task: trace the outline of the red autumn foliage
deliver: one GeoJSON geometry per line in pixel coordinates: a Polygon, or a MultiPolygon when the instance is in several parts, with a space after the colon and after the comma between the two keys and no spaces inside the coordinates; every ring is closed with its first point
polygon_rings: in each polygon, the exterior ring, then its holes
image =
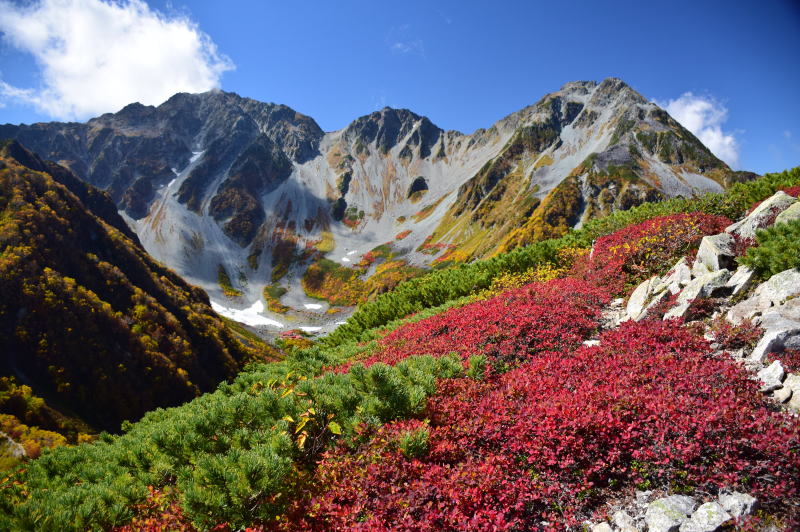
{"type": "Polygon", "coordinates": [[[614,293],[621,293],[625,287],[638,283],[668,267],[676,260],[698,245],[703,236],[719,233],[732,223],[729,218],[699,213],[690,213],[657,217],[625,228],[600,238],[594,243],[591,256],[577,261],[571,275],[581,277],[597,284],[606,286],[614,293]]]}
{"type": "MultiPolygon", "coordinates": [[[[324,455],[310,484],[313,488],[291,508],[288,529],[504,530],[576,527],[602,510],[601,502],[611,497],[630,496],[636,487],[714,491],[726,486],[755,494],[767,510],[800,495],[800,424],[769,408],[744,369],[725,357],[713,357],[701,330],[682,327],[678,320],[629,322],[603,334],[598,347],[576,346],[595,329],[600,306],[627,283],[648,276],[696,246],[702,236],[719,232],[731,222],[721,217],[692,214],[657,218],[597,240],[592,258],[578,262],[569,278],[533,284],[405,326],[379,340],[379,351],[364,363],[394,363],[410,355],[456,353],[464,359],[480,353],[491,363],[482,380],[463,378],[440,381],[436,395],[429,400],[424,423],[418,420],[397,422],[365,434],[354,448],[342,445],[324,455]],[[422,429],[428,433],[427,453],[408,457],[397,443],[404,433],[422,429]]],[[[751,344],[760,332],[748,323],[736,328],[716,321],[711,332],[724,350],[751,344]]],[[[796,525],[798,512],[782,507],[786,521],[796,525]]]]}
{"type": "Polygon", "coordinates": [[[787,349],[779,353],[773,353],[769,355],[768,360],[770,363],[775,360],[780,360],[782,365],[786,371],[794,373],[800,373],[800,349],[787,349]]]}
{"type": "MultiPolygon", "coordinates": [[[[596,326],[602,306],[609,300],[606,290],[577,279],[566,278],[543,283],[535,283],[503,293],[488,300],[473,303],[400,328],[379,341],[380,349],[376,354],[361,362],[368,365],[378,362],[393,364],[409,356],[429,354],[439,356],[455,352],[464,360],[473,355],[485,355],[492,361],[497,363],[518,361],[544,351],[568,350],[580,343],[596,326]]],[[[349,364],[339,369],[346,372],[349,364]]]]}
{"type": "Polygon", "coordinates": [[[788,417],[770,410],[743,369],[724,358],[708,358],[708,342],[674,322],[627,323],[602,335],[599,347],[581,347],[574,352],[543,351],[507,373],[495,374],[482,381],[459,379],[444,381],[428,406],[429,453],[421,458],[407,458],[391,442],[420,423],[412,421],[385,426],[353,451],[343,446],[327,454],[318,466],[314,483],[321,488],[314,498],[296,510],[300,516],[293,526],[330,529],[501,530],[538,528],[544,521],[557,528],[574,527],[591,515],[606,496],[629,494],[638,485],[678,489],[685,486],[713,492],[721,487],[735,487],[755,494],[767,509],[778,497],[788,501],[800,495],[800,426],[788,417]]]}

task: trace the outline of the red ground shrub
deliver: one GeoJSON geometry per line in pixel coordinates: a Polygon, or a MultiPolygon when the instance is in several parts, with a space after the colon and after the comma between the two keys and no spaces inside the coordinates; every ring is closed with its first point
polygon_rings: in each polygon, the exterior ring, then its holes
{"type": "Polygon", "coordinates": [[[708,342],[673,322],[627,323],[602,335],[600,346],[579,348],[575,353],[543,351],[511,371],[482,380],[458,379],[444,381],[428,406],[429,451],[425,457],[408,459],[391,442],[414,421],[385,426],[355,450],[342,446],[324,457],[313,482],[322,489],[301,511],[306,517],[295,524],[301,527],[346,529],[483,530],[531,529],[547,522],[559,529],[576,525],[593,514],[607,495],[630,494],[634,487],[697,488],[713,492],[724,485],[755,493],[768,510],[777,497],[788,501],[800,495],[800,426],[789,417],[769,410],[743,369],[726,359],[708,357],[708,342]]]}
{"type": "Polygon", "coordinates": [[[632,225],[600,238],[594,243],[591,256],[576,263],[571,274],[607,287],[615,293],[621,293],[626,286],[634,285],[668,268],[682,256],[698,245],[703,236],[719,233],[732,223],[728,218],[700,213],[691,213],[657,217],[638,224],[632,225]]]}
{"type": "MultiPolygon", "coordinates": [[[[540,352],[572,349],[577,345],[597,326],[601,308],[609,298],[606,290],[577,279],[558,279],[543,283],[533,283],[504,293],[487,300],[452,309],[427,319],[401,327],[380,340],[378,352],[361,363],[368,365],[378,362],[393,364],[409,356],[429,354],[439,356],[454,352],[466,360],[473,355],[485,355],[494,363],[519,361],[540,352]]],[[[346,372],[348,365],[339,369],[346,372]]]]}

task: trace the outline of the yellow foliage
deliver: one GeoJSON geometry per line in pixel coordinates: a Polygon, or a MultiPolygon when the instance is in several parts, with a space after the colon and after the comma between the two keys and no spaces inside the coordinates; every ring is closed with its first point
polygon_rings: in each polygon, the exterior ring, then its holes
{"type": "Polygon", "coordinates": [[[484,290],[473,296],[473,300],[480,300],[487,299],[503,292],[513,289],[535,282],[545,282],[565,275],[569,269],[568,267],[556,266],[546,263],[534,267],[523,272],[510,272],[504,273],[494,279],[490,288],[484,290]]]}
{"type": "Polygon", "coordinates": [[[332,232],[328,231],[322,231],[321,235],[321,239],[315,243],[315,248],[322,253],[328,253],[334,250],[335,244],[335,240],[332,232]]]}

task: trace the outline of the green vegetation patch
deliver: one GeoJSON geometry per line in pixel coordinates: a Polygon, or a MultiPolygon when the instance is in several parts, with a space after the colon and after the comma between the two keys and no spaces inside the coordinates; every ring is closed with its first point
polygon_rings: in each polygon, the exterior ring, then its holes
{"type": "MultiPolygon", "coordinates": [[[[171,492],[196,528],[209,529],[224,520],[235,529],[260,521],[268,522],[283,513],[320,454],[336,441],[353,439],[360,424],[378,426],[394,419],[418,416],[424,411],[429,396],[436,391],[437,379],[463,375],[462,363],[455,357],[413,357],[392,366],[377,363],[368,368],[356,364],[345,374],[328,373],[318,376],[323,369],[372,349],[372,344],[324,351],[317,348],[300,351],[286,361],[252,366],[233,382],[180,407],[150,412],[139,423],[127,425],[124,436],[104,436],[98,444],[56,449],[33,462],[12,481],[0,485],[0,526],[4,529],[51,529],[68,530],[105,529],[126,524],[133,516],[132,507],[146,500],[149,486],[172,487],[171,492]]],[[[408,442],[409,453],[421,452],[424,444],[419,436],[408,442]]]]}
{"type": "Polygon", "coordinates": [[[771,227],[757,232],[756,237],[756,245],[748,249],[745,255],[739,258],[739,262],[752,268],[760,277],[765,279],[783,271],[794,268],[800,268],[800,220],[794,220],[787,223],[777,224],[771,227]]]}
{"type": "Polygon", "coordinates": [[[242,292],[239,290],[233,287],[230,277],[223,264],[218,265],[218,283],[222,290],[225,296],[232,298],[242,296],[242,292]]]}
{"type": "Polygon", "coordinates": [[[275,284],[265,285],[263,292],[263,296],[267,304],[268,309],[273,312],[284,313],[288,311],[289,307],[284,305],[280,302],[280,298],[287,293],[288,290],[284,287],[275,284]]]}

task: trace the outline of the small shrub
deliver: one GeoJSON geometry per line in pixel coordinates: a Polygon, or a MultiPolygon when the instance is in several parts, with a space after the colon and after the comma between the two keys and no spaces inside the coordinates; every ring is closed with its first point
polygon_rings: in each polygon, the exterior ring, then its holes
{"type": "Polygon", "coordinates": [[[429,442],[430,434],[428,430],[424,428],[402,433],[398,442],[399,451],[407,458],[412,459],[419,459],[427,455],[429,450],[429,442]]]}
{"type": "Polygon", "coordinates": [[[739,263],[749,266],[762,278],[768,278],[773,275],[792,268],[800,268],[800,220],[795,220],[790,222],[776,225],[757,232],[756,237],[756,245],[749,248],[744,256],[738,258],[739,263]]]}
{"type": "Polygon", "coordinates": [[[734,325],[721,316],[711,322],[710,327],[710,334],[714,342],[718,344],[720,349],[727,350],[752,349],[758,342],[763,334],[762,330],[748,319],[743,320],[739,325],[734,325]]]}

